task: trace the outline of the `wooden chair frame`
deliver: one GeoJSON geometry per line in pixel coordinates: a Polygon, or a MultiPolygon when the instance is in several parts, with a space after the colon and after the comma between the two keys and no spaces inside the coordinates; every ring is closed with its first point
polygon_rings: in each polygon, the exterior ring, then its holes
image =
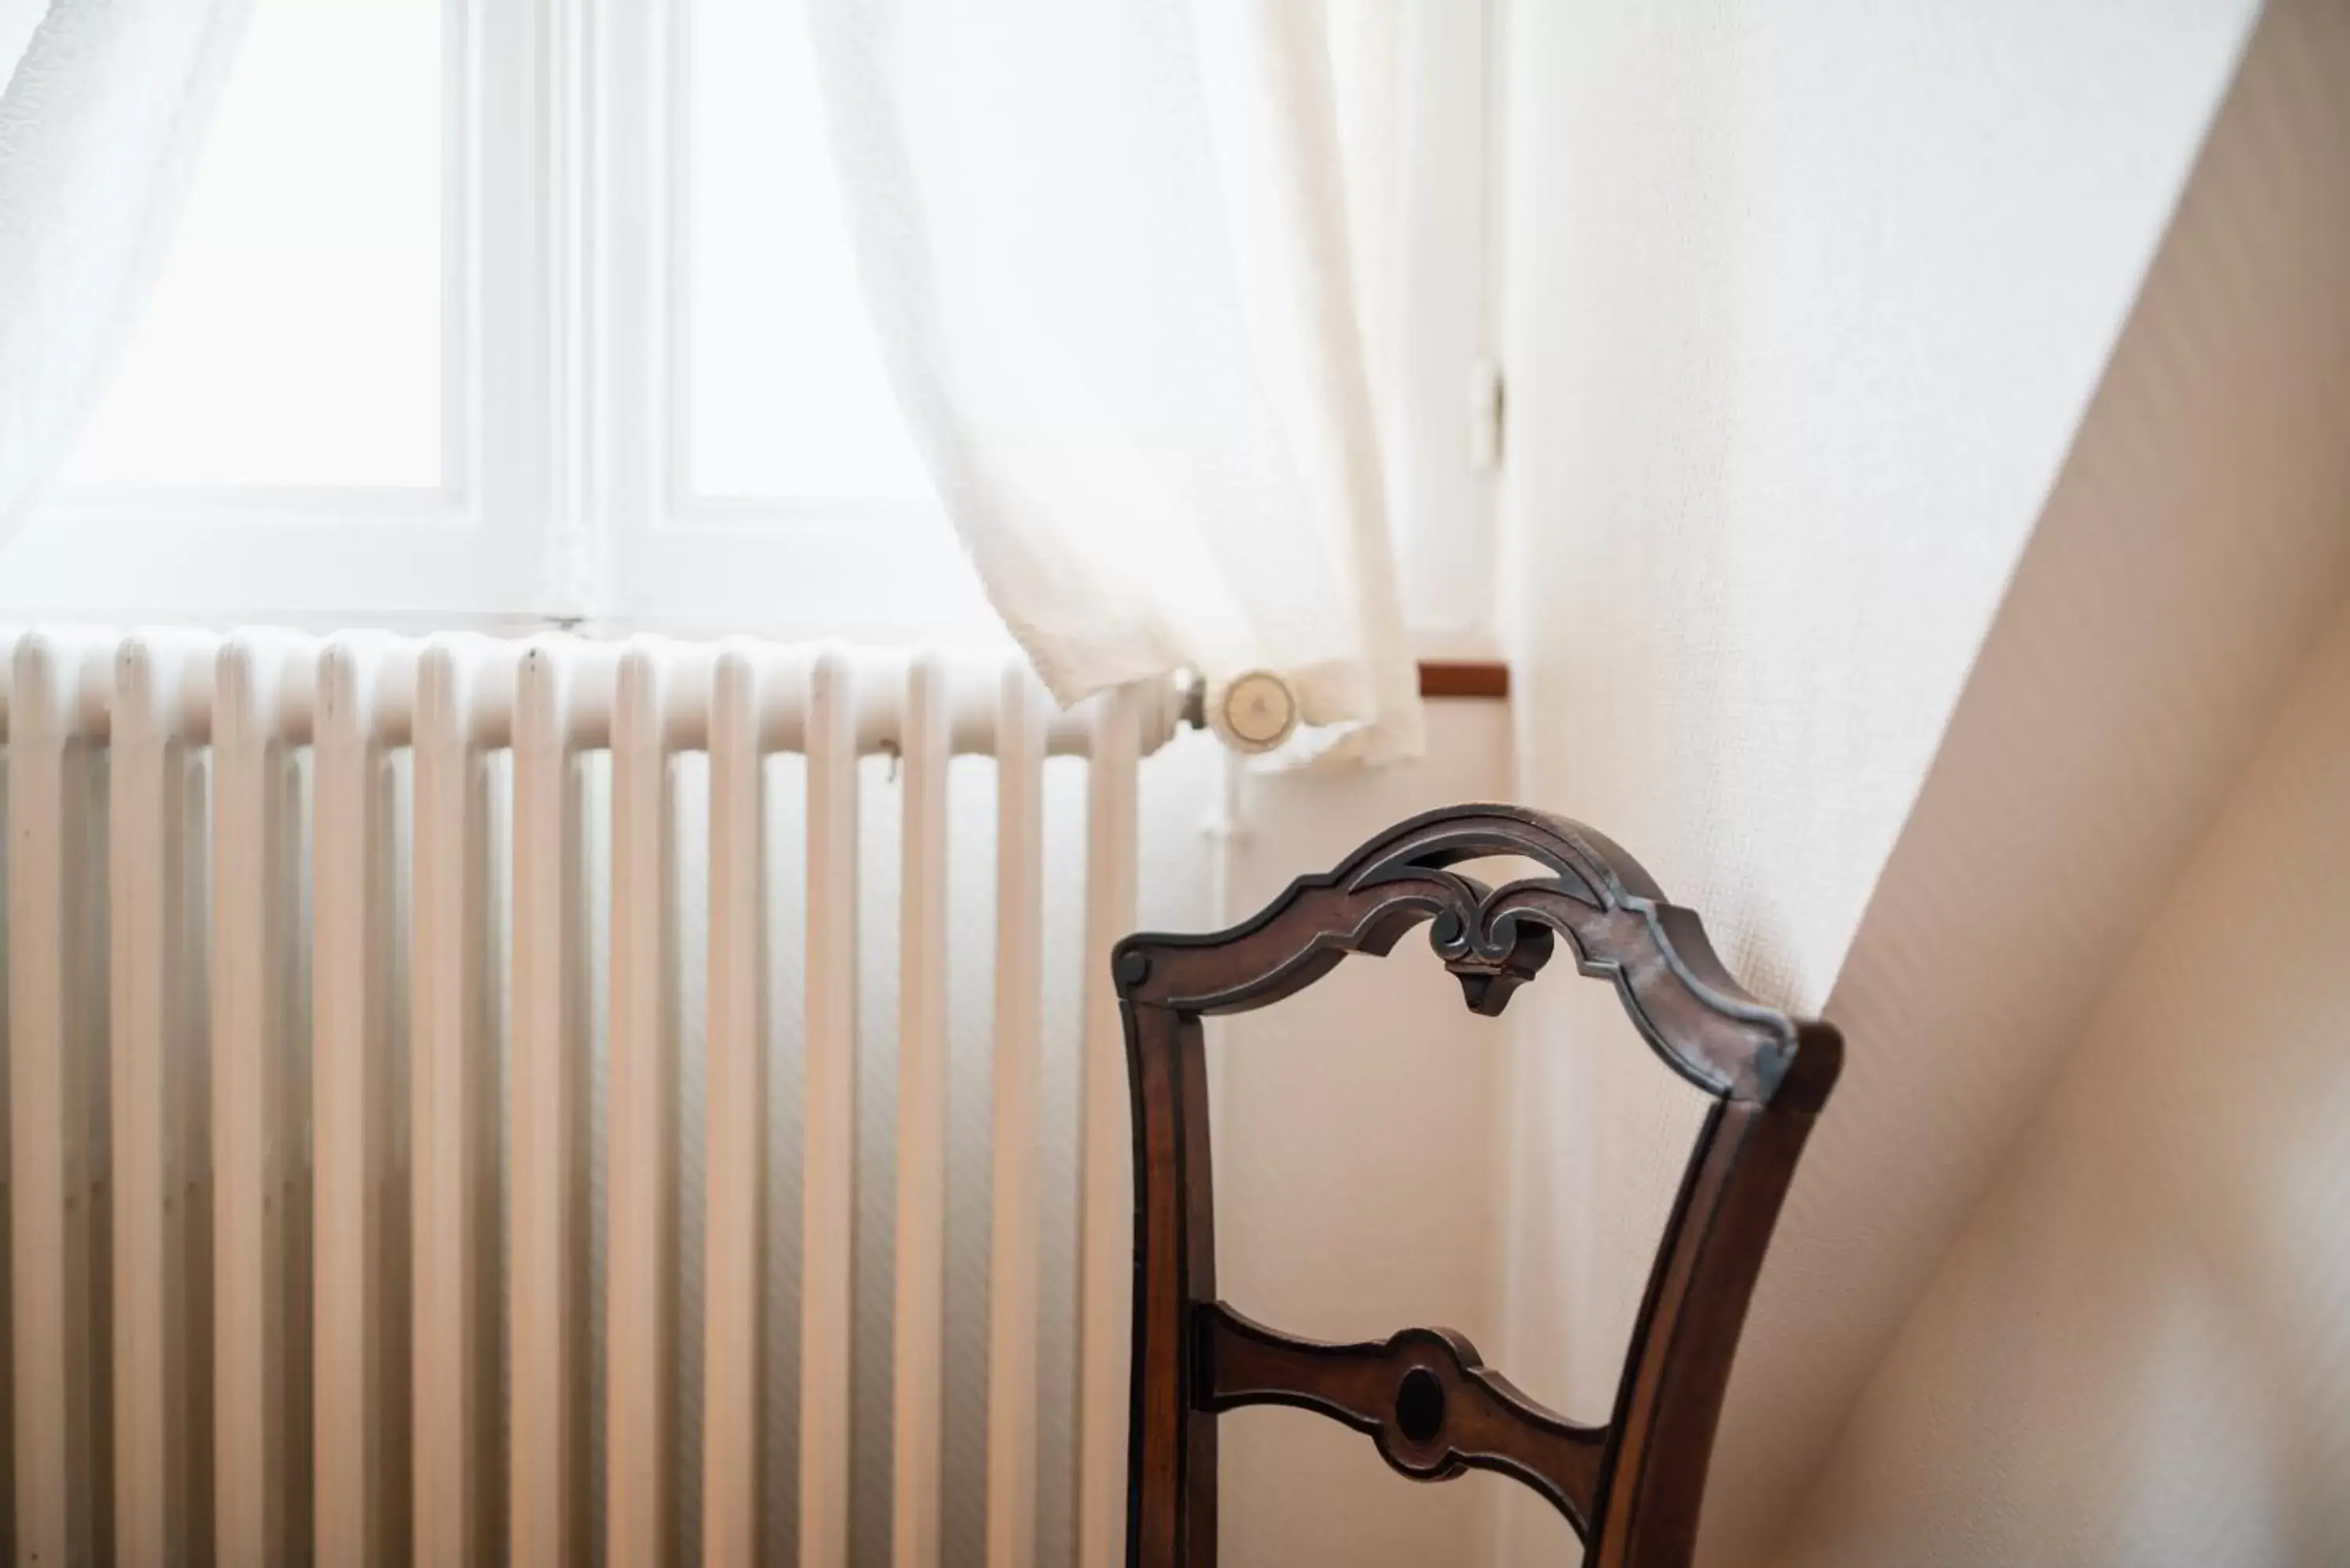
{"type": "Polygon", "coordinates": [[[1464,805],[1427,814],[1388,830],[1328,873],[1301,877],[1256,917],[1212,936],[1133,935],[1111,957],[1126,1031],[1134,1118],[1137,1192],[1127,1561],[1136,1568],[1208,1568],[1217,1557],[1217,1415],[1250,1404],[1282,1404],[1319,1412],[1369,1435],[1388,1464],[1414,1480],[1444,1480],[1478,1467],[1529,1485],[1565,1514],[1596,1568],[1680,1568],[1690,1560],[1711,1450],[1738,1337],[1774,1222],[1807,1135],[1839,1074],[1842,1042],[1833,1026],[1783,1015],[1743,992],[1713,953],[1695,912],[1671,905],[1636,861],[1602,836],[1565,819],[1513,806],[1464,805]],[[1445,1328],[1407,1328],[1384,1342],[1339,1345],[1300,1340],[1248,1321],[1216,1298],[1208,1092],[1200,1019],[1270,1005],[1312,983],[1351,952],[1382,955],[1421,920],[1432,921],[1431,943],[1476,1013],[1494,1017],[1565,937],[1584,974],[1611,980],[1638,1032],[1661,1060],[1712,1098],[1657,1252],[1607,1425],[1583,1427],[1545,1409],[1486,1366],[1466,1337],[1445,1328]],[[1529,857],[1548,873],[1492,889],[1447,867],[1493,855],[1529,857]]]}

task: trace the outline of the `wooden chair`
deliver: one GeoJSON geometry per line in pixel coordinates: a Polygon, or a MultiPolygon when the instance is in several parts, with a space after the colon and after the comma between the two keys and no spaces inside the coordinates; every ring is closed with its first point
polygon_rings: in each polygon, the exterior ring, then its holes
{"type": "Polygon", "coordinates": [[[1478,1467],[1531,1486],[1564,1513],[1598,1568],[1678,1568],[1690,1560],[1713,1438],[1740,1330],[1779,1209],[1809,1130],[1838,1075],[1842,1042],[1834,1027],[1775,1012],[1742,992],[1712,952],[1695,912],[1670,905],[1638,864],[1604,836],[1567,820],[1505,805],[1464,805],[1427,814],[1388,830],[1330,873],[1302,877],[1257,916],[1221,934],[1131,936],[1112,955],[1124,1017],[1135,1118],[1136,1219],[1128,1559],[1136,1568],[1205,1568],[1217,1559],[1217,1415],[1246,1405],[1281,1404],[1319,1412],[1368,1435],[1390,1467],[1417,1480],[1444,1480],[1478,1467]],[[1531,1401],[1450,1329],[1408,1327],[1382,1343],[1330,1345],[1295,1338],[1249,1321],[1216,1299],[1208,1096],[1200,1018],[1270,1005],[1309,985],[1354,951],[1382,955],[1420,920],[1474,1012],[1494,1017],[1565,936],[1585,974],[1611,980],[1639,1033],[1665,1063],[1712,1098],[1654,1261],[1608,1424],[1578,1426],[1531,1401]],[[1547,874],[1491,889],[1447,867],[1492,855],[1530,857],[1547,874]]]}

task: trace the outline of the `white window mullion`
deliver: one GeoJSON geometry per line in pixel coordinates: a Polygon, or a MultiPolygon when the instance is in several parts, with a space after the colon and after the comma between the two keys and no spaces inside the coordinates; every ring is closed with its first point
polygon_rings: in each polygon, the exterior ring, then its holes
{"type": "Polygon", "coordinates": [[[525,562],[522,589],[536,593],[545,579],[544,520],[549,514],[551,421],[547,415],[546,255],[549,253],[545,173],[548,163],[544,114],[546,6],[463,0],[476,50],[466,97],[473,176],[467,210],[476,238],[467,260],[465,298],[474,316],[476,350],[470,388],[469,506],[483,517],[504,521],[520,537],[525,562]]]}
{"type": "Polygon", "coordinates": [[[483,232],[479,288],[483,315],[481,506],[518,532],[527,557],[522,602],[536,616],[574,621],[594,616],[602,598],[604,555],[595,527],[587,386],[591,350],[593,154],[598,140],[592,88],[598,6],[556,0],[471,0],[484,47],[478,103],[484,121],[477,210],[483,232]]]}
{"type": "Polygon", "coordinates": [[[482,426],[484,408],[484,244],[483,214],[485,59],[482,7],[469,0],[442,0],[443,88],[442,181],[442,488],[471,521],[484,516],[484,461],[491,448],[482,426]]]}
{"type": "Polygon", "coordinates": [[[596,18],[598,55],[591,78],[592,122],[598,134],[590,165],[590,222],[586,227],[591,308],[587,314],[589,342],[584,413],[593,460],[588,506],[607,569],[595,616],[611,619],[622,607],[619,585],[627,581],[630,545],[662,515],[668,486],[668,324],[672,143],[672,60],[690,7],[677,0],[590,0],[585,8],[596,18]]]}

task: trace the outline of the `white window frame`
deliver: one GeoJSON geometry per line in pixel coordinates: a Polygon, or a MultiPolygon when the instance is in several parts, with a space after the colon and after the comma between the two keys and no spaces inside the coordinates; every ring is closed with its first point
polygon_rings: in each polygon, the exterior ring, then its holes
{"type": "Polygon", "coordinates": [[[532,458],[527,438],[504,412],[528,407],[526,357],[516,351],[528,329],[515,306],[530,298],[515,239],[528,219],[514,208],[497,233],[485,222],[485,190],[530,186],[531,171],[511,167],[530,150],[515,135],[515,103],[489,89],[494,81],[526,80],[528,8],[443,0],[442,483],[432,487],[202,486],[61,487],[8,547],[0,609],[17,618],[99,613],[124,619],[295,620],[329,624],[398,622],[418,615],[452,627],[494,621],[528,606],[515,597],[529,570],[522,501],[532,458]]]}
{"type": "Polygon", "coordinates": [[[605,161],[600,213],[588,214],[581,243],[592,258],[594,300],[583,321],[588,400],[605,421],[601,472],[581,473],[601,558],[579,575],[596,581],[598,623],[701,632],[748,629],[892,640],[926,637],[972,640],[1002,635],[945,519],[934,504],[694,496],[686,483],[691,300],[681,286],[691,243],[687,161],[693,0],[600,0],[609,71],[598,76],[605,122],[644,125],[647,133],[615,145],[605,161]]]}
{"type": "MultiPolygon", "coordinates": [[[[929,504],[694,497],[684,486],[687,308],[686,137],[693,0],[443,0],[443,480],[437,488],[61,489],[0,558],[0,619],[87,618],[509,630],[554,624],[594,629],[983,641],[1002,635],[942,518],[929,504]]],[[[1404,185],[1413,232],[1404,306],[1397,529],[1415,636],[1429,654],[1482,658],[1492,651],[1493,474],[1474,459],[1482,412],[1471,400],[1496,327],[1488,261],[1492,124],[1492,0],[1428,0],[1413,8],[1412,161],[1404,185]]]]}
{"type": "Polygon", "coordinates": [[[1505,450],[1499,193],[1503,188],[1501,0],[1417,0],[1409,9],[1405,160],[1401,186],[1406,239],[1390,490],[1405,613],[1417,651],[1422,659],[1489,659],[1499,657],[1499,474],[1505,450]]]}

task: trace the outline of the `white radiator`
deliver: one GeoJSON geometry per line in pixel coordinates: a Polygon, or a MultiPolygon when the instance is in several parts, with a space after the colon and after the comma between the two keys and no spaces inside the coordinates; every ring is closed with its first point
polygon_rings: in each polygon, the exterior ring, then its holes
{"type": "Polygon", "coordinates": [[[949,965],[950,756],[993,756],[996,800],[985,1337],[985,1562],[993,1568],[1073,1559],[1037,1535],[1040,1487],[1068,1501],[1081,1568],[1114,1562],[1122,1530],[1129,1206],[1125,1069],[1104,954],[1134,921],[1137,762],[1172,729],[1171,695],[1133,687],[1059,714],[1021,665],[763,645],[65,631],[1,639],[6,884],[5,1435],[0,1435],[1,1545],[14,1563],[668,1564],[689,1534],[712,1568],[795,1552],[802,1568],[844,1568],[851,1555],[856,1262],[860,756],[891,753],[900,772],[899,941],[894,965],[897,1012],[887,1554],[908,1568],[941,1563],[950,1026],[949,965]],[[1078,1124],[1076,1343],[1038,1343],[1047,753],[1087,757],[1078,1124]],[[800,1107],[795,1345],[771,1334],[770,1097],[794,1086],[800,1107]],[[804,756],[805,919],[771,909],[768,769],[773,753],[804,756]],[[761,1448],[775,1439],[765,1357],[796,1357],[796,1474],[782,1520],[761,1448]],[[1066,1478],[1039,1477],[1040,1364],[1062,1357],[1077,1407],[1066,1478]],[[680,1039],[698,1023],[702,1147],[683,1147],[680,1039]],[[776,1017],[775,941],[805,940],[796,1016],[776,1017]],[[706,909],[680,907],[680,857],[705,862],[706,909]]]}

